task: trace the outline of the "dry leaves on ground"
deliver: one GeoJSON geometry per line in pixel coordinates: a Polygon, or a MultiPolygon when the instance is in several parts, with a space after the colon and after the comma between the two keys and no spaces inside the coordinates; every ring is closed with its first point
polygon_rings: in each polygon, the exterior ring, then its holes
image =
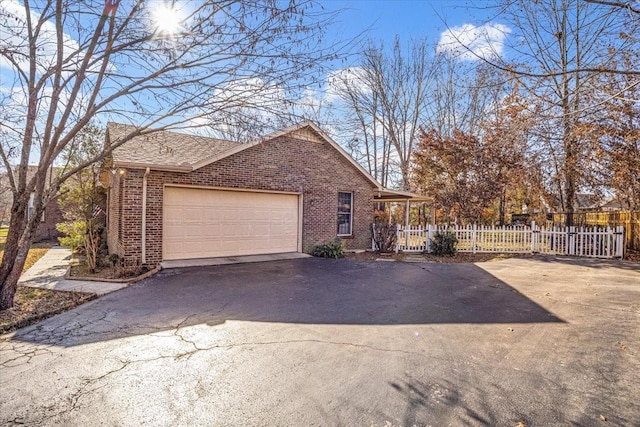
{"type": "Polygon", "coordinates": [[[59,313],[69,310],[79,305],[96,298],[96,294],[76,292],[57,291],[19,286],[17,289],[13,307],[9,309],[0,311],[0,333],[4,333],[16,329],[23,327],[59,313]]]}

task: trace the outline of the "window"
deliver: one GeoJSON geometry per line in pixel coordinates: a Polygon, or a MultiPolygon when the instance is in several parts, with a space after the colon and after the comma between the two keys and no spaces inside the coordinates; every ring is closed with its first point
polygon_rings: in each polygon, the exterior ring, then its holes
{"type": "Polygon", "coordinates": [[[337,232],[338,236],[347,236],[352,234],[352,224],[353,202],[353,194],[349,192],[338,192],[338,204],[337,227],[337,232]]]}

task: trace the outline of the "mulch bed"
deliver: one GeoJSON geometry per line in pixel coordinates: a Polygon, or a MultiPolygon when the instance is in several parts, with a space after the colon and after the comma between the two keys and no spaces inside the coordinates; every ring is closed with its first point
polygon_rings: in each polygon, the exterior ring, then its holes
{"type": "Polygon", "coordinates": [[[636,252],[634,253],[626,253],[624,259],[628,261],[639,262],[640,262],[640,252],[636,252]]]}
{"type": "Polygon", "coordinates": [[[94,299],[98,296],[93,293],[58,291],[20,286],[17,289],[13,307],[9,309],[0,311],[0,333],[6,333],[24,327],[73,308],[84,303],[94,299]]]}
{"type": "Polygon", "coordinates": [[[90,273],[84,264],[75,263],[71,265],[69,273],[69,278],[73,278],[94,280],[108,279],[107,280],[127,281],[129,279],[134,279],[153,270],[146,267],[137,268],[133,270],[123,271],[125,272],[119,272],[110,267],[98,268],[95,272],[90,273]]]}
{"type": "Polygon", "coordinates": [[[103,281],[124,282],[124,283],[141,278],[152,271],[157,271],[157,269],[151,269],[145,266],[140,266],[133,268],[124,268],[98,264],[96,271],[92,272],[88,270],[84,255],[74,254],[70,263],[70,268],[67,275],[68,279],[103,281]]]}

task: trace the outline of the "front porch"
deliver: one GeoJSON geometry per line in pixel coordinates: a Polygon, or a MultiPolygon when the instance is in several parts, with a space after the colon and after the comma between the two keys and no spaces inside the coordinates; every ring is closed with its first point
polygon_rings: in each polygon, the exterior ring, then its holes
{"type": "Polygon", "coordinates": [[[400,225],[404,224],[404,229],[409,229],[411,225],[420,226],[425,226],[429,223],[434,223],[434,211],[429,208],[429,219],[425,215],[429,199],[420,195],[406,191],[385,189],[377,191],[374,195],[374,202],[377,212],[383,211],[384,215],[381,220],[375,217],[372,227],[372,238],[371,249],[374,250],[384,251],[395,250],[396,236],[400,225]],[[415,224],[411,224],[412,207],[419,203],[417,211],[415,212],[414,219],[415,224]],[[398,207],[402,209],[399,216],[397,211],[393,212],[393,207],[398,207]],[[420,212],[421,208],[425,210],[420,212]],[[393,248],[389,247],[394,244],[393,248]]]}

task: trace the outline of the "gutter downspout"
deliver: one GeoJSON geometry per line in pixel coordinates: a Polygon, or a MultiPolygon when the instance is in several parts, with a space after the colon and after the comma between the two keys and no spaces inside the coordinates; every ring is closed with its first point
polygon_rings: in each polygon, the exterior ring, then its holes
{"type": "Polygon", "coordinates": [[[142,265],[146,264],[146,221],[147,189],[147,177],[150,173],[150,169],[151,168],[147,167],[144,174],[143,178],[142,199],[142,228],[141,245],[141,249],[142,265]]]}

